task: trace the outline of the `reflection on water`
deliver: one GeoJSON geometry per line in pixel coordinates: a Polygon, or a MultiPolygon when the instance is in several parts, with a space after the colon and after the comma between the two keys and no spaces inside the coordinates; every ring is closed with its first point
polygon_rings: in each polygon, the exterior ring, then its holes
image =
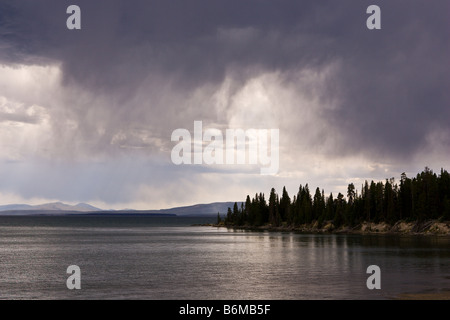
{"type": "Polygon", "coordinates": [[[450,289],[450,239],[446,237],[323,235],[238,231],[208,227],[196,227],[191,224],[206,222],[203,219],[183,218],[120,217],[0,217],[0,298],[8,299],[243,299],[389,299],[403,293],[424,293],[450,289]],[[66,267],[73,264],[80,266],[82,274],[82,290],[71,291],[66,288],[66,267]],[[368,290],[366,268],[373,263],[381,268],[381,290],[368,290]]]}

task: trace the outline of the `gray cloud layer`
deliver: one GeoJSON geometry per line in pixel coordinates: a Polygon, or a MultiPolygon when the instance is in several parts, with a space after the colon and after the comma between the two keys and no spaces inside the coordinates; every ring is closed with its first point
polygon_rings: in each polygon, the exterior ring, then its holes
{"type": "MultiPolygon", "coordinates": [[[[226,126],[241,108],[234,102],[251,80],[269,74],[277,75],[257,83],[256,87],[275,83],[280,90],[272,92],[271,101],[261,112],[274,112],[270,118],[285,129],[286,157],[295,157],[298,148],[318,150],[332,159],[350,154],[358,154],[381,161],[404,161],[435,143],[438,149],[450,150],[450,122],[449,13],[450,8],[448,0],[418,1],[300,1],[296,0],[220,1],[199,0],[147,1],[75,1],[82,8],[82,31],[70,31],[65,28],[69,1],[1,1],[0,6],[0,61],[4,64],[61,64],[63,97],[49,106],[56,145],[80,144],[79,152],[108,154],[124,148],[144,149],[150,153],[167,151],[171,144],[169,137],[172,130],[181,127],[191,128],[195,119],[226,126]],[[378,4],[382,10],[382,30],[369,31],[365,25],[368,16],[365,12],[369,4],[378,4]],[[217,92],[225,94],[221,106],[217,106],[217,92]],[[77,125],[71,132],[67,125],[68,119],[77,125]],[[278,96],[284,89],[290,92],[287,96],[278,96]]],[[[0,115],[0,121],[14,117],[21,121],[36,121],[23,115],[0,115]]],[[[61,146],[61,154],[70,152],[61,146]]]]}

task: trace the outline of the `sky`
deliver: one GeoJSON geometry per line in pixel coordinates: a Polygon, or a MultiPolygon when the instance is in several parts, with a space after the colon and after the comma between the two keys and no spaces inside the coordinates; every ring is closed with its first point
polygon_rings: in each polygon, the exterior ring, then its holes
{"type": "Polygon", "coordinates": [[[317,186],[327,194],[345,193],[351,181],[359,189],[365,180],[383,181],[392,177],[398,180],[404,171],[411,178],[427,166],[438,173],[441,168],[450,169],[450,2],[446,0],[339,0],[188,0],[70,0],[0,0],[0,204],[22,203],[35,204],[57,201],[74,204],[84,202],[106,209],[155,209],[220,201],[244,201],[246,196],[261,192],[268,194],[273,186],[280,194],[284,185],[292,197],[307,182],[312,193],[317,186]],[[276,174],[262,175],[255,165],[174,164],[170,155],[177,143],[170,138],[175,129],[185,129],[194,136],[194,121],[202,121],[204,130],[213,129],[224,134],[227,129],[279,129],[279,168],[276,174]],[[365,11],[371,4],[381,8],[381,29],[368,29],[366,22],[371,15],[365,11]],[[71,14],[66,13],[68,5],[79,5],[81,29],[68,30],[66,23],[71,14]]]}

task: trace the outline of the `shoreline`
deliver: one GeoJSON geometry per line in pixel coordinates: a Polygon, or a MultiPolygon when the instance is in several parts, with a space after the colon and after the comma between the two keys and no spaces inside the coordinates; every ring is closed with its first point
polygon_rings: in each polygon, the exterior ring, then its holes
{"type": "Polygon", "coordinates": [[[400,294],[394,297],[393,300],[442,300],[440,301],[446,300],[444,301],[450,300],[450,290],[443,290],[441,291],[432,292],[420,293],[406,293],[400,294]]]}
{"type": "Polygon", "coordinates": [[[369,235],[377,234],[408,235],[429,235],[450,236],[450,221],[429,220],[421,222],[408,222],[401,220],[392,225],[385,222],[373,223],[375,222],[364,222],[353,227],[345,226],[335,227],[331,221],[326,221],[320,229],[317,222],[318,221],[312,223],[299,226],[287,226],[287,225],[275,227],[271,225],[255,226],[245,225],[239,226],[220,224],[205,224],[202,226],[223,227],[229,229],[256,231],[283,232],[292,232],[316,234],[346,234],[369,235]]]}

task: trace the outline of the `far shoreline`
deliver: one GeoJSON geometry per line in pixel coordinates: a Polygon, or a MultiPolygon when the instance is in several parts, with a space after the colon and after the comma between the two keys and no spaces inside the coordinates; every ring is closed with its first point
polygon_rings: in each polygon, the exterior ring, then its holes
{"type": "Polygon", "coordinates": [[[352,227],[346,226],[335,227],[331,221],[326,221],[320,229],[317,222],[310,224],[306,224],[298,226],[273,226],[269,224],[260,226],[242,225],[243,226],[227,225],[223,223],[215,224],[203,224],[200,226],[207,226],[239,230],[256,231],[281,232],[291,232],[307,234],[327,234],[382,235],[427,235],[450,236],[450,221],[428,220],[423,222],[413,221],[414,222],[399,221],[394,224],[389,224],[385,222],[373,223],[375,222],[364,222],[352,227]]]}

